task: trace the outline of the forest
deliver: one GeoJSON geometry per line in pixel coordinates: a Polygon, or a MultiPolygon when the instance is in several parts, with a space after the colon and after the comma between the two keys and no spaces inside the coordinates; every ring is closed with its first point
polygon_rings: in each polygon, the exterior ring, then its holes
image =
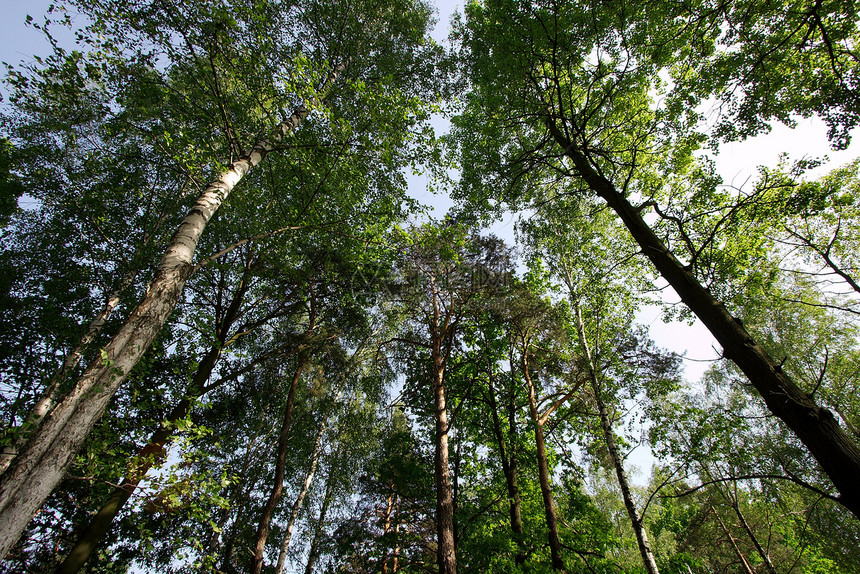
{"type": "Polygon", "coordinates": [[[447,41],[433,39],[437,8],[426,0],[67,0],[28,20],[50,43],[51,53],[5,65],[0,97],[0,573],[477,573],[812,574],[860,572],[860,160],[834,165],[812,155],[759,168],[748,182],[724,181],[715,164],[726,146],[811,118],[826,125],[829,149],[846,150],[860,120],[860,16],[853,0],[467,0],[450,22],[447,41]],[[653,341],[642,310],[657,308],[665,321],[698,322],[713,335],[719,354],[699,378],[686,374],[682,345],[665,349],[653,341]],[[452,208],[436,215],[409,190],[412,174],[421,174],[452,208]],[[487,230],[504,217],[515,222],[515,234],[505,240],[487,230]]]}

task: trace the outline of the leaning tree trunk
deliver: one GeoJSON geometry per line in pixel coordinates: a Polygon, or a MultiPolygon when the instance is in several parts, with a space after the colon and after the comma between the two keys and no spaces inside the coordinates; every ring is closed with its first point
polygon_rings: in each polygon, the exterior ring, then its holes
{"type": "Polygon", "coordinates": [[[650,574],[659,574],[658,570],[641,517],[634,501],[622,459],[618,451],[616,438],[606,406],[603,400],[597,373],[586,336],[581,312],[579,306],[575,302],[574,306],[578,338],[583,352],[589,379],[593,392],[607,448],[615,469],[623,500],[635,534],[645,570],[650,574]]]}
{"type": "Polygon", "coordinates": [[[603,199],[620,218],[634,239],[661,275],[673,288],[684,302],[709,330],[723,348],[723,355],[738,366],[764,400],[768,409],[788,426],[812,454],[840,494],[838,500],[856,516],[860,516],[860,448],[842,428],[829,410],[818,405],[811,394],[803,391],[766,352],[745,329],[741,322],[731,315],[728,311],[669,250],[644,220],[640,213],[612,183],[596,172],[585,155],[551,120],[546,123],[553,137],[572,161],[578,173],[594,193],[603,199]]]}
{"type": "Polygon", "coordinates": [[[749,525],[740,509],[738,501],[734,498],[730,503],[747,535],[759,554],[766,569],[770,574],[777,574],[774,564],[772,562],[768,553],[762,546],[757,537],[749,525]]]}
{"type": "MultiPolygon", "coordinates": [[[[186,281],[194,268],[193,259],[197,244],[207,224],[237,184],[275,148],[285,137],[296,129],[311,112],[302,104],[290,117],[279,125],[269,139],[258,141],[248,154],[231,165],[227,171],[207,186],[178,227],[142,300],[119,331],[103,349],[101,357],[93,361],[66,396],[49,414],[0,479],[0,561],[4,558],[35,514],[63,477],[96,421],[102,416],[113,395],[152,343],[176,305],[186,281]]],[[[338,65],[322,89],[323,94],[340,74],[344,65],[338,65]]]]}
{"type": "Polygon", "coordinates": [[[76,368],[86,350],[101,332],[109,317],[119,302],[121,295],[132,283],[137,275],[136,271],[128,271],[123,277],[120,284],[108,297],[99,314],[90,324],[86,332],[75,347],[66,355],[60,369],[53,375],[25,420],[14,439],[12,445],[4,447],[0,455],[0,476],[4,473],[17,455],[19,450],[26,444],[28,437],[33,434],[56,403],[61,385],[72,370],[76,368]]]}
{"type": "Polygon", "coordinates": [[[717,521],[727,538],[730,544],[741,564],[745,574],[755,574],[749,562],[743,554],[736,541],[723,521],[718,514],[715,508],[711,505],[711,509],[715,516],[717,521]]]}
{"type": "Polygon", "coordinates": [[[565,573],[565,567],[561,554],[561,544],[558,532],[558,521],[552,491],[542,423],[538,412],[535,388],[529,372],[526,350],[524,350],[522,360],[523,375],[527,382],[530,414],[533,422],[536,444],[540,486],[544,503],[545,516],[548,530],[548,538],[551,554],[552,568],[565,573]]]}
{"type": "Polygon", "coordinates": [[[98,544],[104,537],[113,521],[137,488],[140,482],[154,465],[165,456],[165,445],[176,429],[174,423],[188,416],[195,401],[207,391],[206,382],[211,375],[225,347],[229,345],[228,334],[239,314],[247,290],[250,270],[246,268],[245,272],[217,329],[217,340],[200,362],[194,376],[188,384],[181,400],[172,410],[159,429],[155,431],[146,445],[140,450],[135,458],[136,463],[130,467],[127,475],[120,485],[116,487],[108,500],[93,517],[87,527],[79,536],[75,545],[57,569],[57,574],[73,574],[79,571],[98,544]]]}

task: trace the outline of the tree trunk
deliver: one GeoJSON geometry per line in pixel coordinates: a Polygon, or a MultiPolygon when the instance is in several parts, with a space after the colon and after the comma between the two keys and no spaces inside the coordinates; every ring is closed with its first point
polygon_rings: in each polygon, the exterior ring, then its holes
{"type": "Polygon", "coordinates": [[[778,574],[768,554],[762,546],[749,525],[739,507],[737,500],[733,500],[731,504],[742,526],[759,554],[762,559],[766,569],[771,574],[778,574]]]}
{"type": "Polygon", "coordinates": [[[319,547],[323,534],[326,517],[333,498],[334,491],[334,487],[336,480],[332,469],[330,469],[322,505],[314,530],[314,534],[311,543],[307,563],[305,569],[305,574],[312,574],[316,561],[319,556],[319,547]]]}
{"type": "Polygon", "coordinates": [[[440,574],[456,574],[457,570],[454,535],[453,503],[448,451],[448,425],[444,381],[444,368],[441,344],[441,337],[434,337],[431,354],[433,373],[432,387],[435,405],[435,480],[437,499],[436,511],[437,531],[437,561],[440,574]]]}
{"type": "Polygon", "coordinates": [[[736,541],[722,520],[717,513],[716,509],[712,505],[711,508],[720,526],[727,538],[730,544],[742,565],[745,574],[755,574],[746,558],[743,554],[738,546],[736,541]]]}
{"type": "MultiPolygon", "coordinates": [[[[494,388],[492,384],[492,376],[490,373],[489,388],[489,398],[493,422],[493,429],[499,449],[500,459],[508,493],[509,509],[511,530],[519,550],[515,558],[515,564],[522,564],[526,557],[522,547],[524,543],[520,495],[517,482],[515,445],[511,444],[510,454],[507,450],[502,430],[494,388]]],[[[515,423],[515,413],[509,413],[509,421],[513,427],[515,423]]]]}
{"type": "MultiPolygon", "coordinates": [[[[383,517],[383,538],[386,538],[391,529],[391,518],[395,510],[396,496],[393,492],[393,484],[389,481],[389,486],[392,491],[388,496],[386,500],[386,508],[383,517]]],[[[383,574],[389,574],[388,563],[388,556],[387,549],[383,550],[382,564],[381,569],[383,574]]]]}
{"type": "Polygon", "coordinates": [[[589,378],[597,407],[606,445],[616,473],[625,506],[633,528],[646,572],[650,574],[659,574],[655,559],[651,550],[647,535],[632,496],[631,490],[622,459],[618,451],[616,439],[610,418],[603,400],[599,382],[588,342],[586,338],[580,307],[575,302],[574,306],[578,338],[583,351],[589,378]]]}
{"type": "MultiPolygon", "coordinates": [[[[143,355],[149,348],[174,308],[193,268],[193,256],[198,242],[208,222],[241,179],[265,158],[285,136],[294,131],[309,114],[308,108],[303,105],[276,128],[270,139],[257,142],[246,156],[233,163],[225,173],[208,185],[180,224],[159,264],[145,295],[124,325],[104,348],[101,357],[94,360],[67,395],[48,415],[0,479],[0,560],[4,559],[31,519],[63,477],[96,421],[101,417],[114,394],[143,355]]],[[[323,88],[324,93],[343,70],[341,65],[335,69],[323,88]]]]}
{"type": "Polygon", "coordinates": [[[553,122],[549,120],[548,127],[556,142],[562,147],[592,191],[607,202],[620,218],[644,253],[692,311],[710,331],[723,348],[723,355],[735,363],[747,377],[764,400],[769,410],[787,425],[803,443],[829,477],[840,494],[839,501],[856,516],[860,516],[860,448],[840,426],[830,411],[817,405],[810,394],[803,392],[729,312],[668,249],[643,219],[638,211],[610,182],[595,171],[584,154],[565,136],[553,122]]]}
{"type": "Polygon", "coordinates": [[[527,352],[524,348],[522,360],[523,374],[527,384],[530,412],[534,427],[537,453],[540,486],[543,498],[551,554],[552,568],[565,573],[565,566],[561,556],[561,545],[558,533],[557,518],[551,487],[543,428],[537,406],[536,391],[529,372],[527,352]]]}
{"type": "MultiPolygon", "coordinates": [[[[166,424],[153,433],[147,445],[140,449],[134,460],[137,462],[130,468],[126,477],[118,487],[116,487],[108,500],[93,517],[87,527],[79,536],[75,545],[65,559],[56,569],[57,574],[73,574],[78,572],[89,558],[92,552],[104,537],[113,521],[152,466],[163,459],[165,455],[164,445],[174,432],[174,428],[166,424]]],[[[191,410],[192,400],[184,398],[172,411],[165,422],[171,423],[186,417],[191,410]]]]}
{"type": "MultiPolygon", "coordinates": [[[[399,535],[401,523],[400,520],[395,520],[395,536],[396,544],[394,550],[392,562],[392,568],[391,573],[396,574],[399,570],[399,556],[401,548],[400,543],[399,535]]],[[[400,501],[398,498],[395,508],[395,512],[399,512],[400,501]]]]}
{"type": "Polygon", "coordinates": [[[217,342],[213,345],[200,362],[194,376],[186,388],[182,399],[172,410],[161,427],[154,432],[149,441],[138,453],[135,458],[136,463],[129,468],[127,476],[113,492],[108,500],[91,520],[64,561],[58,567],[57,574],[73,574],[79,571],[108,530],[113,521],[153,465],[164,458],[165,452],[164,446],[175,430],[174,423],[188,416],[195,401],[205,392],[206,382],[210,377],[224,349],[230,329],[237,318],[247,290],[250,270],[246,268],[245,272],[217,329],[217,342]]]}
{"type": "Polygon", "coordinates": [[[251,570],[252,574],[260,574],[263,564],[263,557],[265,546],[270,530],[270,524],[274,511],[283,491],[283,485],[285,472],[286,458],[291,421],[297,387],[305,365],[304,357],[299,357],[299,363],[296,369],[291,383],[279,436],[279,440],[277,448],[275,472],[273,486],[263,511],[254,539],[252,555],[251,570]]]}
{"type": "Polygon", "coordinates": [[[322,439],[326,429],[326,417],[325,414],[320,424],[311,458],[311,464],[304,479],[299,493],[293,504],[287,526],[285,535],[283,539],[275,572],[278,574],[283,574],[288,549],[296,521],[304,500],[308,494],[318,463],[322,443],[322,439]]]}
{"type": "Polygon", "coordinates": [[[20,449],[26,444],[28,437],[32,435],[53,407],[56,402],[61,385],[68,375],[78,364],[87,348],[99,334],[118,303],[122,294],[132,283],[137,273],[129,270],[123,277],[120,286],[111,293],[98,316],[90,324],[87,331],[75,347],[66,356],[60,369],[51,379],[30,412],[27,418],[18,430],[18,434],[11,446],[4,447],[0,455],[0,476],[4,473],[14,459],[20,449]]]}

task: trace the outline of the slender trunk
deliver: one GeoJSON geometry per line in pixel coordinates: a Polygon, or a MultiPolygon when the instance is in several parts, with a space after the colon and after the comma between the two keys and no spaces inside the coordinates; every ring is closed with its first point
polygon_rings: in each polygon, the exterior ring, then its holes
{"type": "Polygon", "coordinates": [[[742,526],[762,559],[763,563],[770,574],[778,574],[770,558],[769,555],[761,545],[745,518],[741,511],[737,500],[732,500],[730,503],[738,518],[742,526]]]}
{"type": "MultiPolygon", "coordinates": [[[[222,529],[229,519],[232,510],[237,509],[236,516],[233,521],[229,536],[225,536],[221,560],[221,572],[232,572],[236,570],[232,562],[233,548],[237,530],[239,525],[244,525],[243,516],[252,492],[256,487],[256,480],[244,483],[237,481],[230,490],[228,498],[231,504],[224,509],[219,521],[219,525],[222,529]]],[[[255,445],[258,438],[261,444],[265,443],[274,431],[277,425],[273,424],[267,432],[262,435],[258,434],[251,438],[246,446],[242,464],[238,476],[247,477],[252,461],[257,461],[255,445]]],[[[210,548],[210,554],[214,554],[215,546],[210,548]]]]}
{"type": "Polygon", "coordinates": [[[526,351],[524,349],[522,360],[523,375],[527,384],[530,413],[533,422],[536,444],[540,486],[543,498],[551,556],[552,565],[554,569],[562,572],[566,571],[561,555],[561,545],[558,533],[557,518],[551,487],[543,429],[537,407],[536,391],[530,375],[526,351]]]}
{"type": "MultiPolygon", "coordinates": [[[[85,529],[79,536],[75,545],[65,559],[56,569],[57,574],[74,574],[80,570],[109,529],[114,520],[151,467],[164,458],[165,454],[164,446],[174,431],[172,426],[166,425],[155,431],[147,444],[140,450],[135,458],[136,464],[130,468],[126,477],[119,486],[115,488],[109,499],[99,510],[85,529]]],[[[173,410],[166,420],[172,422],[185,418],[191,409],[192,401],[185,397],[173,410]]]]}
{"type": "Polygon", "coordinates": [[[616,439],[608,411],[603,400],[599,382],[588,342],[586,338],[581,312],[578,304],[574,303],[577,331],[579,340],[587,367],[589,379],[597,406],[606,445],[616,473],[625,506],[635,534],[645,569],[649,574],[659,574],[658,568],[649,543],[648,538],[634,501],[622,459],[618,451],[616,439]]]}
{"type": "Polygon", "coordinates": [[[273,486],[264,508],[254,539],[251,567],[252,574],[260,574],[263,564],[263,557],[265,546],[270,530],[270,524],[274,511],[283,491],[283,484],[284,480],[289,433],[297,386],[305,365],[304,357],[300,357],[291,383],[277,447],[275,472],[273,486]]]}
{"type": "Polygon", "coordinates": [[[332,501],[334,492],[334,487],[336,480],[332,470],[330,468],[322,505],[314,529],[314,534],[311,543],[307,563],[305,569],[305,574],[312,574],[316,561],[319,556],[319,547],[323,534],[326,517],[332,501]]]}
{"type": "Polygon", "coordinates": [[[440,574],[457,574],[454,533],[453,504],[448,451],[448,425],[444,381],[444,370],[440,337],[434,337],[431,355],[433,371],[432,387],[435,405],[435,479],[437,499],[436,509],[437,531],[437,561],[440,574]]]}
{"type": "Polygon", "coordinates": [[[502,430],[495,393],[492,383],[492,377],[490,374],[489,387],[489,398],[493,423],[493,431],[498,445],[503,474],[505,478],[508,495],[511,530],[519,550],[515,558],[515,564],[522,564],[525,560],[525,555],[523,551],[523,527],[522,523],[520,497],[517,482],[514,448],[512,443],[510,455],[508,454],[502,430]]]}
{"type": "Polygon", "coordinates": [[[608,180],[597,173],[582,152],[550,121],[548,127],[557,143],[563,147],[579,173],[594,193],[601,197],[620,218],[644,253],[692,311],[710,331],[722,347],[724,356],[730,359],[741,369],[764,400],[769,410],[787,425],[803,443],[829,477],[840,494],[839,501],[856,516],[860,516],[860,448],[842,428],[829,410],[818,405],[810,394],[803,391],[794,382],[728,311],[669,250],[643,219],[640,213],[608,180]]]}
{"type": "Polygon", "coordinates": [[[87,348],[99,334],[118,303],[122,294],[132,283],[137,275],[137,271],[129,271],[124,275],[119,287],[111,293],[97,317],[90,324],[87,331],[75,347],[66,356],[60,369],[54,375],[46,386],[24,423],[20,427],[12,445],[4,447],[0,455],[0,476],[4,473],[21,448],[25,445],[28,437],[33,434],[56,403],[61,385],[71,371],[76,368],[87,348]]]}
{"type": "Polygon", "coordinates": [[[232,298],[230,304],[217,328],[217,342],[213,345],[200,362],[194,376],[185,389],[182,400],[174,407],[160,428],[155,431],[148,442],[138,453],[134,459],[136,463],[129,469],[126,477],[119,486],[115,488],[111,496],[91,520],[64,561],[58,567],[57,574],[73,574],[79,571],[108,530],[111,524],[153,465],[162,460],[165,454],[165,444],[175,431],[174,423],[188,416],[195,401],[204,393],[206,382],[210,377],[222,353],[230,329],[237,318],[247,290],[250,270],[247,269],[232,298]]]}
{"type": "MultiPolygon", "coordinates": [[[[394,553],[392,563],[392,574],[396,574],[399,570],[399,556],[401,548],[399,541],[399,535],[401,523],[400,520],[395,520],[395,536],[396,544],[394,549],[394,553]]],[[[395,514],[399,510],[400,500],[398,499],[395,506],[395,514]]]]}
{"type": "MultiPolygon", "coordinates": [[[[395,495],[392,491],[388,496],[386,500],[386,507],[383,519],[383,538],[387,538],[387,534],[390,532],[391,526],[391,518],[394,511],[395,503],[395,495]]],[[[383,550],[382,567],[382,574],[388,574],[388,555],[387,550],[383,550]]],[[[393,484],[389,481],[389,487],[393,488],[393,484]]]]}
{"type": "Polygon", "coordinates": [[[645,570],[650,574],[659,574],[655,559],[642,521],[633,498],[622,460],[619,454],[611,421],[604,402],[600,396],[600,390],[595,388],[595,401],[597,405],[606,444],[611,459],[613,463],[625,506],[635,534],[645,570]]]}
{"type": "Polygon", "coordinates": [[[288,549],[297,518],[303,503],[309,491],[318,464],[320,451],[322,444],[322,439],[326,429],[326,416],[324,415],[319,427],[311,457],[311,464],[304,479],[299,493],[293,504],[286,530],[282,543],[276,568],[276,574],[282,574],[284,569],[288,549]]]}
{"type": "MultiPolygon", "coordinates": [[[[101,417],[114,394],[143,355],[149,348],[174,308],[193,268],[193,256],[198,242],[209,221],[239,181],[271,152],[280,141],[299,126],[310,112],[303,104],[285,121],[278,126],[270,139],[257,142],[248,154],[231,165],[227,171],[205,189],[180,224],[158,266],[144,297],[125,323],[102,351],[102,356],[93,361],[63,400],[51,411],[0,479],[0,561],[6,556],[31,519],[64,476],[96,421],[101,417]]],[[[342,64],[334,70],[323,89],[324,93],[343,69],[342,64]]]]}
{"type": "Polygon", "coordinates": [[[755,574],[750,565],[738,546],[734,538],[718,514],[715,508],[712,506],[711,508],[720,526],[727,538],[730,544],[742,565],[743,569],[746,574],[755,574]]]}
{"type": "MultiPolygon", "coordinates": [[[[276,457],[275,475],[272,489],[263,510],[261,518],[254,539],[251,567],[252,574],[260,574],[262,569],[265,546],[270,530],[271,519],[282,494],[289,434],[296,393],[301,375],[306,364],[305,354],[301,353],[298,358],[298,364],[291,383],[287,399],[284,416],[279,436],[276,457]]],[[[308,339],[316,326],[316,295],[312,281],[309,286],[309,307],[308,326],[303,338],[308,339]]]]}

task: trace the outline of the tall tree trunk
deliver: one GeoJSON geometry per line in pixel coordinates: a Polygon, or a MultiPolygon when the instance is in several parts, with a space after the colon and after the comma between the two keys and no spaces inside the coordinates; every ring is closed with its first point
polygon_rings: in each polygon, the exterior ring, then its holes
{"type": "MultiPolygon", "coordinates": [[[[515,560],[515,564],[522,564],[526,557],[522,547],[524,543],[520,495],[517,482],[515,446],[512,442],[509,454],[503,435],[494,388],[492,382],[492,375],[490,372],[488,381],[489,389],[489,398],[493,423],[493,430],[499,449],[500,459],[508,493],[509,511],[511,528],[518,550],[515,560]]],[[[515,425],[515,414],[509,412],[509,420],[511,425],[515,425]]]]}
{"type": "Polygon", "coordinates": [[[322,504],[318,518],[314,527],[314,532],[309,551],[308,558],[305,569],[305,574],[312,574],[316,561],[319,556],[319,547],[323,535],[326,517],[333,498],[336,479],[332,469],[330,469],[326,484],[326,488],[322,504]]]}
{"type": "Polygon", "coordinates": [[[727,538],[731,546],[742,565],[745,574],[755,574],[746,558],[743,554],[736,541],[718,514],[715,508],[712,505],[711,508],[720,526],[727,538]]]}
{"type": "MultiPolygon", "coordinates": [[[[234,525],[241,522],[241,516],[249,494],[253,489],[254,484],[250,481],[243,484],[241,480],[232,484],[226,491],[226,498],[230,503],[220,510],[215,521],[217,527],[212,530],[207,548],[207,559],[201,564],[200,573],[205,574],[219,571],[214,567],[216,560],[216,555],[221,548],[221,571],[229,571],[233,569],[230,562],[232,555],[232,533],[228,537],[226,526],[231,516],[232,512],[238,508],[237,517],[234,521],[234,525]]],[[[239,476],[247,476],[251,463],[256,437],[246,443],[241,466],[237,474],[239,476]]],[[[273,427],[263,440],[273,431],[273,427]]]]}
{"type": "Polygon", "coordinates": [[[561,557],[561,545],[558,530],[558,522],[552,492],[548,466],[543,428],[537,406],[536,392],[529,371],[527,352],[524,347],[521,365],[528,389],[529,407],[534,429],[536,444],[540,486],[543,498],[551,554],[552,568],[562,572],[566,571],[564,563],[561,557]]]}
{"type": "MultiPolygon", "coordinates": [[[[176,305],[187,279],[194,268],[193,257],[198,242],[208,222],[241,179],[264,159],[282,140],[302,123],[310,111],[302,104],[289,118],[278,126],[269,139],[257,142],[246,156],[233,163],[225,173],[208,185],[178,227],[159,265],[144,297],[125,323],[102,351],[102,356],[93,361],[63,400],[51,411],[0,479],[0,560],[4,559],[31,519],[63,477],[96,421],[101,417],[114,394],[143,355],[149,348],[176,305]]],[[[326,92],[344,68],[340,64],[332,73],[322,91],[326,92]]]]}
{"type": "Polygon", "coordinates": [[[275,570],[276,574],[282,574],[284,569],[288,549],[297,518],[303,503],[307,495],[318,465],[319,457],[322,444],[322,439],[326,429],[327,417],[324,415],[319,427],[311,457],[311,464],[302,483],[300,491],[292,506],[290,515],[285,534],[282,542],[277,565],[275,570]]]}
{"type": "Polygon", "coordinates": [[[305,358],[301,355],[290,386],[283,420],[280,431],[276,455],[276,463],[272,489],[263,510],[254,539],[252,550],[251,573],[260,574],[262,569],[265,546],[270,530],[271,520],[278,502],[282,494],[286,462],[286,455],[289,442],[289,432],[297,387],[305,365],[305,358]]]}
{"type": "Polygon", "coordinates": [[[65,357],[61,367],[50,380],[24,422],[19,429],[12,445],[4,447],[0,455],[0,476],[4,473],[21,448],[26,444],[28,437],[32,435],[56,403],[61,385],[71,371],[77,367],[85,351],[100,333],[110,315],[118,303],[122,294],[132,283],[137,275],[137,271],[128,271],[123,277],[119,286],[109,296],[97,317],[90,324],[87,331],[78,343],[65,357]]]}
{"type": "Polygon", "coordinates": [[[444,369],[441,337],[434,337],[431,354],[433,374],[432,387],[435,407],[435,480],[437,500],[436,509],[437,533],[437,561],[440,574],[457,574],[454,533],[453,503],[448,450],[448,424],[444,382],[444,369]]]}
{"type": "Polygon", "coordinates": [[[172,410],[161,426],[154,432],[149,441],[136,455],[134,465],[130,467],[126,477],[92,519],[89,524],[79,536],[77,542],[63,562],[58,567],[57,574],[73,574],[79,571],[108,530],[111,524],[153,465],[162,460],[165,454],[165,444],[175,431],[174,423],[188,416],[194,403],[206,391],[206,382],[210,377],[225,347],[229,345],[227,339],[231,328],[238,317],[249,286],[250,267],[246,267],[245,271],[225,313],[217,326],[216,341],[200,362],[194,376],[185,389],[182,399],[172,410]]]}
{"type": "Polygon", "coordinates": [[[643,219],[639,211],[605,178],[597,173],[581,150],[569,140],[553,121],[548,121],[547,125],[556,142],[561,146],[591,190],[605,201],[620,218],[644,253],[687,305],[709,330],[723,348],[723,354],[738,366],[762,397],[769,410],[787,425],[803,443],[829,477],[840,494],[839,501],[860,519],[860,448],[842,428],[829,410],[818,405],[810,394],[803,391],[795,383],[728,311],[669,250],[643,219]]]}
{"type": "Polygon", "coordinates": [[[574,303],[577,331],[580,344],[582,348],[588,372],[589,379],[593,392],[607,448],[615,470],[625,506],[635,534],[645,570],[650,574],[659,574],[655,559],[652,552],[647,535],[633,497],[622,459],[618,451],[616,439],[611,420],[604,402],[597,373],[585,332],[581,311],[578,304],[574,303]]]}

